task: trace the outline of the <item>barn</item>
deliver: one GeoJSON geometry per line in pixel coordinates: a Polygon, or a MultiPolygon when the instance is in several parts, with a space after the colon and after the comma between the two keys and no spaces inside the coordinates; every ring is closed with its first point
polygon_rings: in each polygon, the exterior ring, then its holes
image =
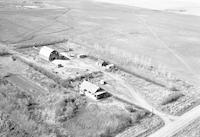
{"type": "Polygon", "coordinates": [[[42,58],[48,61],[52,61],[59,58],[59,53],[57,51],[46,46],[43,46],[40,50],[39,54],[41,58],[42,58]]]}

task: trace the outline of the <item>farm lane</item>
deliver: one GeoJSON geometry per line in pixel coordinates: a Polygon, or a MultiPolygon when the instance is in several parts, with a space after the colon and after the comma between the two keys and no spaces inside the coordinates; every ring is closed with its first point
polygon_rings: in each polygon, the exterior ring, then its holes
{"type": "Polygon", "coordinates": [[[151,112],[152,112],[157,115],[161,117],[164,120],[165,124],[169,124],[172,121],[176,120],[178,118],[177,116],[173,116],[168,114],[163,113],[157,110],[147,102],[145,101],[143,97],[142,97],[137,93],[134,91],[137,89],[133,89],[133,87],[127,84],[125,81],[118,77],[104,71],[105,74],[108,75],[114,79],[118,81],[124,86],[126,87],[129,92],[128,93],[124,93],[127,97],[127,95],[131,95],[133,99],[131,103],[135,104],[141,107],[146,109],[151,112]]]}

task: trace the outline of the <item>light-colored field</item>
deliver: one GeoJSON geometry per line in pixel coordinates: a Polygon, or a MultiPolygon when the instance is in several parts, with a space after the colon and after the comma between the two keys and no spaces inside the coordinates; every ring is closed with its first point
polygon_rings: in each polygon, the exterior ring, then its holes
{"type": "Polygon", "coordinates": [[[172,12],[183,14],[198,15],[199,17],[200,13],[200,2],[196,0],[94,0],[94,1],[107,3],[120,4],[124,5],[133,6],[150,9],[156,10],[160,10],[172,12]]]}
{"type": "Polygon", "coordinates": [[[78,41],[93,48],[95,44],[101,45],[108,49],[112,47],[119,49],[124,54],[132,56],[133,58],[137,55],[143,58],[151,58],[154,63],[164,65],[167,70],[172,72],[184,79],[193,83],[198,84],[200,76],[198,69],[200,69],[199,62],[199,47],[198,49],[199,41],[199,25],[200,19],[196,16],[182,15],[152,10],[140,9],[140,8],[108,4],[96,3],[84,1],[61,1],[58,3],[51,0],[46,3],[54,5],[65,7],[65,9],[55,9],[51,10],[33,9],[35,10],[27,9],[8,9],[5,7],[1,9],[1,19],[2,32],[0,36],[2,42],[12,43],[36,41],[42,41],[64,37],[76,41],[78,41]]]}
{"type": "Polygon", "coordinates": [[[115,47],[122,51],[122,53],[131,55],[134,57],[136,55],[152,59],[152,60],[158,64],[164,64],[169,71],[173,72],[187,81],[191,81],[194,83],[198,83],[200,75],[198,70],[200,69],[199,62],[199,47],[198,49],[199,41],[199,28],[200,21],[199,17],[184,15],[174,14],[131,7],[116,5],[87,2],[88,1],[60,1],[59,3],[52,0],[46,2],[52,5],[65,7],[65,9],[54,9],[50,10],[46,9],[14,9],[6,8],[6,6],[2,5],[0,16],[1,16],[1,31],[0,38],[1,42],[12,43],[35,41],[40,41],[64,37],[83,42],[92,48],[96,44],[104,45],[106,47],[115,47]]]}

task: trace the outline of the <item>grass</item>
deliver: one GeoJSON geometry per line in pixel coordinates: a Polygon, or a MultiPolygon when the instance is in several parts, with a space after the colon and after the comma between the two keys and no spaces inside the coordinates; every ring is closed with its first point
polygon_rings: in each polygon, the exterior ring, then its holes
{"type": "Polygon", "coordinates": [[[95,55],[95,54],[97,52],[99,52],[100,55],[103,55],[100,53],[104,53],[104,56],[102,57],[107,57],[115,59],[118,59],[118,63],[122,66],[131,65],[142,70],[148,70],[150,72],[154,73],[154,75],[158,76],[163,76],[169,79],[174,79],[174,78],[171,73],[166,71],[166,67],[163,66],[165,65],[158,64],[160,65],[156,65],[152,60],[150,57],[146,57],[138,55],[134,55],[134,56],[130,54],[124,52],[117,48],[108,46],[105,45],[105,46],[97,44],[95,44],[93,49],[95,52],[95,53],[94,53],[90,53],[90,54],[95,55]]]}
{"type": "Polygon", "coordinates": [[[124,130],[142,119],[142,117],[147,113],[143,113],[143,111],[139,111],[130,113],[131,112],[126,111],[120,107],[115,105],[109,106],[103,106],[96,104],[90,104],[77,117],[66,122],[64,126],[67,131],[69,135],[77,137],[81,136],[88,137],[111,137],[124,130]]]}
{"type": "Polygon", "coordinates": [[[1,49],[0,50],[0,56],[8,56],[12,54],[7,50],[8,49],[3,48],[1,49]]]}
{"type": "Polygon", "coordinates": [[[182,129],[174,135],[172,136],[175,137],[199,137],[200,135],[200,118],[198,118],[196,119],[187,126],[182,129]]]}
{"type": "Polygon", "coordinates": [[[45,136],[49,136],[53,135],[57,136],[61,135],[59,129],[57,129],[56,125],[63,122],[68,119],[74,117],[78,111],[86,102],[84,98],[77,94],[72,92],[70,93],[66,93],[61,91],[51,92],[44,96],[39,96],[35,98],[27,91],[25,91],[16,87],[11,83],[1,77],[0,82],[0,110],[7,114],[9,119],[3,121],[9,121],[11,125],[1,125],[8,122],[0,123],[0,127],[4,130],[0,130],[0,135],[4,134],[10,137],[20,137],[45,136]],[[59,121],[55,120],[59,119],[59,121]]]}
{"type": "Polygon", "coordinates": [[[161,105],[165,105],[176,101],[180,98],[184,96],[185,95],[179,92],[176,92],[172,94],[167,97],[168,98],[163,99],[162,103],[161,104],[161,105]]]}
{"type": "MultiPolygon", "coordinates": [[[[43,100],[42,103],[43,109],[44,107],[43,114],[47,119],[46,118],[47,123],[55,124],[58,123],[62,123],[75,116],[78,112],[86,103],[86,99],[78,94],[78,93],[71,91],[68,88],[67,90],[68,92],[59,91],[58,92],[56,88],[55,92],[49,92],[51,93],[41,98],[43,100]]],[[[66,89],[59,89],[62,90],[66,91],[66,89]]]]}
{"type": "MultiPolygon", "coordinates": [[[[54,80],[56,83],[60,84],[64,83],[64,81],[62,81],[62,79],[55,74],[52,73],[40,66],[33,62],[29,61],[23,57],[16,55],[12,57],[15,59],[18,59],[22,62],[26,64],[37,71],[45,75],[49,78],[54,80]]],[[[66,84],[67,82],[65,82],[66,85],[67,87],[67,84],[66,84]]]]}
{"type": "Polygon", "coordinates": [[[0,132],[0,136],[15,137],[32,137],[32,135],[27,132],[27,131],[20,127],[20,125],[16,123],[16,122],[11,119],[10,119],[9,115],[8,115],[4,112],[1,111],[0,113],[1,119],[0,130],[1,128],[0,132]]]}
{"type": "Polygon", "coordinates": [[[55,113],[57,114],[55,114],[57,121],[62,122],[64,122],[70,119],[75,116],[78,111],[86,102],[82,97],[81,99],[81,96],[77,94],[73,94],[69,95],[68,93],[68,95],[63,98],[65,99],[63,99],[57,103],[56,107],[56,111],[55,113]]]}
{"type": "Polygon", "coordinates": [[[32,43],[28,43],[18,44],[14,46],[17,47],[19,49],[27,48],[34,47],[39,47],[53,45],[67,42],[69,40],[65,38],[61,39],[51,40],[45,41],[32,43]]]}
{"type": "Polygon", "coordinates": [[[136,76],[151,82],[160,86],[166,87],[166,88],[179,90],[180,89],[187,89],[193,85],[188,84],[187,82],[180,79],[166,69],[166,67],[162,64],[158,64],[154,63],[150,57],[146,57],[137,55],[133,55],[129,54],[126,52],[121,50],[116,47],[112,47],[108,45],[105,45],[95,44],[92,49],[88,49],[87,47],[89,46],[85,45],[87,50],[89,55],[95,58],[100,58],[113,63],[119,68],[124,71],[132,74],[136,76]]]}
{"type": "MultiPolygon", "coordinates": [[[[31,116],[26,107],[26,105],[28,102],[30,96],[29,96],[24,93],[25,96],[22,97],[18,96],[21,92],[22,95],[22,91],[14,86],[6,80],[2,79],[1,78],[0,85],[0,108],[2,113],[8,116],[5,116],[5,119],[2,119],[3,125],[1,125],[1,129],[0,132],[1,136],[3,134],[10,137],[32,137],[31,131],[26,128],[29,126],[33,127],[34,124],[36,127],[36,123],[27,117],[31,116]],[[29,123],[30,124],[25,124],[25,123],[29,123]]],[[[31,130],[33,129],[31,128],[30,128],[31,130]]]]}

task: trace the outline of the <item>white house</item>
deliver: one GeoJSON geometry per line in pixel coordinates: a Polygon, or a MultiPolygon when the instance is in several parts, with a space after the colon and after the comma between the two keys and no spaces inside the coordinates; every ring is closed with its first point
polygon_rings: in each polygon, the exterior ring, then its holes
{"type": "Polygon", "coordinates": [[[103,98],[107,95],[107,92],[96,85],[92,83],[87,81],[83,81],[80,85],[79,87],[80,89],[80,94],[85,95],[89,97],[97,100],[103,98]]]}

